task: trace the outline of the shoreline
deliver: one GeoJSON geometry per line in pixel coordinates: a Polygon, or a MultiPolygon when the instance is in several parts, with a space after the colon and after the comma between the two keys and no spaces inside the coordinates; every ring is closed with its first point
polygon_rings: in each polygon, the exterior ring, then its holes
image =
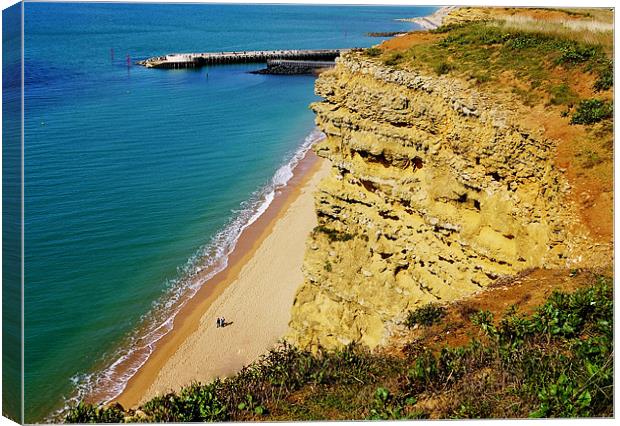
{"type": "Polygon", "coordinates": [[[420,26],[422,30],[433,30],[437,28],[442,25],[444,17],[448,15],[451,12],[463,6],[442,6],[432,14],[427,16],[412,18],[404,18],[398,19],[398,21],[415,23],[420,26]]]}
{"type": "MultiPolygon", "coordinates": [[[[231,286],[235,284],[244,268],[248,265],[279,222],[288,214],[292,204],[298,200],[302,192],[309,189],[311,181],[315,181],[320,170],[325,169],[326,162],[318,157],[309,149],[293,170],[293,176],[285,186],[277,190],[274,200],[260,217],[243,231],[234,249],[229,255],[228,266],[205,283],[176,316],[172,330],[161,339],[148,359],[128,382],[124,390],[109,403],[118,402],[126,408],[131,408],[155,395],[149,390],[157,380],[162,370],[181,349],[184,343],[203,329],[211,330],[215,328],[215,324],[203,324],[203,318],[231,286]]],[[[218,370],[230,374],[244,365],[229,365],[220,366],[218,370]]],[[[177,390],[190,382],[167,387],[164,391],[177,390]]],[[[302,235],[304,248],[307,235],[302,235]]],[[[302,282],[295,283],[295,290],[302,282]]],[[[266,352],[271,345],[262,351],[266,352]]],[[[286,311],[291,311],[288,305],[286,311]]]]}
{"type": "MultiPolygon", "coordinates": [[[[103,397],[104,390],[100,389],[82,398],[88,402],[108,405],[117,402],[127,408],[131,408],[155,395],[149,394],[149,389],[157,379],[158,372],[178,351],[181,345],[201,328],[201,319],[235,281],[243,268],[249,262],[280,220],[313,178],[321,169],[320,163],[329,163],[317,157],[310,148],[293,168],[291,179],[282,187],[275,190],[275,196],[266,209],[248,226],[242,230],[231,252],[227,253],[227,264],[221,271],[210,267],[200,272],[198,276],[212,275],[205,279],[199,289],[185,301],[179,311],[173,315],[169,331],[148,345],[152,348],[146,360],[141,363],[135,372],[125,375],[130,377],[125,381],[121,391],[113,396],[103,397]]],[[[452,6],[442,6],[429,16],[396,20],[415,22],[419,19],[429,23],[438,18],[441,22],[443,17],[458,7],[452,6]]],[[[176,386],[166,391],[179,390],[180,386],[176,386]]],[[[248,363],[237,366],[236,371],[248,363]]],[[[274,345],[265,348],[264,353],[274,345]]],[[[304,242],[308,234],[303,235],[304,242]]],[[[166,325],[162,323],[159,328],[166,325]]],[[[285,337],[283,332],[280,337],[285,337]]]]}

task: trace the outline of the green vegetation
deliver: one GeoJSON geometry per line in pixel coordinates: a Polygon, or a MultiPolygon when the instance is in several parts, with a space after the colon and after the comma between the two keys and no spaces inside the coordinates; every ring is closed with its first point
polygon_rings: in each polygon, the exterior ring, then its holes
{"type": "Polygon", "coordinates": [[[449,63],[445,62],[440,62],[434,67],[434,71],[435,71],[437,75],[441,75],[446,74],[452,69],[452,67],[449,63]]]}
{"type": "Polygon", "coordinates": [[[355,237],[353,234],[342,232],[320,225],[315,227],[313,231],[315,233],[321,233],[326,234],[330,242],[340,241],[338,242],[349,241],[355,237]]]}
{"type": "Polygon", "coordinates": [[[597,152],[587,149],[578,155],[583,158],[581,160],[582,168],[589,169],[594,167],[603,162],[603,160],[597,152]]]}
{"type": "Polygon", "coordinates": [[[567,105],[571,108],[578,100],[578,95],[573,91],[571,89],[569,85],[564,83],[558,85],[552,86],[549,91],[551,95],[550,103],[553,105],[567,105]]]}
{"type": "MultiPolygon", "coordinates": [[[[471,319],[480,329],[480,335],[465,346],[432,349],[415,340],[407,346],[403,356],[374,352],[353,344],[332,352],[320,351],[314,354],[284,344],[231,378],[215,381],[207,385],[196,385],[153,399],[141,407],[141,413],[123,412],[119,406],[97,408],[87,404],[79,404],[65,417],[65,422],[122,422],[125,415],[132,421],[152,422],[353,419],[456,418],[554,417],[613,416],[613,282],[611,278],[599,277],[592,284],[571,294],[556,292],[532,315],[521,315],[513,307],[498,322],[487,310],[474,313],[471,319]]],[[[426,313],[420,316],[422,321],[437,321],[437,308],[424,307],[426,313]]]]}
{"type": "Polygon", "coordinates": [[[595,91],[602,91],[610,89],[613,85],[614,74],[613,67],[613,61],[609,59],[606,63],[602,64],[599,70],[599,75],[597,80],[594,85],[595,91]]]}
{"type": "Polygon", "coordinates": [[[372,420],[416,419],[428,418],[422,411],[415,411],[407,410],[406,407],[411,407],[418,401],[412,397],[405,398],[392,395],[389,390],[383,387],[379,387],[376,391],[371,410],[367,419],[372,420]]]}
{"type": "Polygon", "coordinates": [[[376,47],[372,47],[370,48],[364,49],[363,53],[367,56],[372,57],[376,57],[381,55],[382,54],[382,50],[376,47]]]}
{"type": "Polygon", "coordinates": [[[388,56],[384,61],[385,64],[389,66],[393,66],[398,64],[404,60],[405,56],[401,53],[396,52],[398,53],[393,53],[388,56]]]}
{"type": "Polygon", "coordinates": [[[610,101],[609,103],[599,99],[588,99],[579,103],[576,110],[571,119],[571,124],[592,124],[613,116],[613,106],[610,101]]]}
{"type": "Polygon", "coordinates": [[[121,407],[117,405],[113,405],[109,407],[97,407],[93,405],[80,402],[80,403],[70,410],[65,419],[65,423],[120,423],[124,421],[125,414],[121,407]]]}
{"type": "Polygon", "coordinates": [[[408,328],[412,328],[416,325],[431,326],[440,322],[445,315],[446,309],[438,304],[431,303],[420,307],[413,311],[409,311],[405,320],[405,324],[408,328]]]}
{"type": "Polygon", "coordinates": [[[471,67],[476,68],[486,65],[487,59],[491,64],[492,69],[499,71],[507,69],[515,70],[519,76],[537,79],[548,77],[549,65],[575,66],[581,64],[588,64],[588,70],[601,74],[609,61],[605,55],[601,46],[593,46],[568,39],[560,38],[541,33],[536,33],[513,31],[507,31],[500,26],[481,22],[474,22],[449,31],[447,37],[437,44],[447,54],[455,55],[461,59],[465,68],[471,67]],[[463,45],[469,47],[463,52],[458,52],[463,45]]]}
{"type": "Polygon", "coordinates": [[[611,38],[610,32],[595,30],[596,38],[571,37],[581,30],[562,26],[553,29],[553,23],[545,24],[534,20],[518,19],[510,21],[477,21],[448,25],[432,31],[437,38],[415,44],[403,51],[381,54],[381,60],[388,65],[398,64],[403,67],[424,68],[438,75],[448,74],[473,79],[479,84],[511,88],[526,104],[532,106],[548,96],[552,105],[574,105],[580,100],[577,91],[561,75],[570,72],[591,73],[597,77],[592,88],[598,91],[609,90],[613,85],[613,63],[610,57],[611,50],[604,41],[611,38]],[[520,84],[506,86],[506,79],[517,80],[520,84]]]}

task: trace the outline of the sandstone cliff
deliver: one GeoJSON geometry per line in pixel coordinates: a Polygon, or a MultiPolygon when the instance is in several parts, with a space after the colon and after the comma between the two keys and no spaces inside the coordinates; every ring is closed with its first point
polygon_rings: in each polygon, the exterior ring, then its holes
{"type": "Polygon", "coordinates": [[[318,155],[331,160],[332,172],[320,185],[315,199],[319,224],[308,241],[304,267],[305,281],[299,290],[292,311],[289,338],[303,347],[320,345],[327,348],[358,341],[373,347],[385,341],[392,323],[412,307],[429,302],[458,299],[483,288],[503,276],[534,267],[571,266],[579,259],[572,255],[577,238],[568,231],[573,216],[563,197],[569,186],[560,171],[553,166],[554,144],[537,132],[523,127],[513,113],[500,107],[487,96],[446,77],[431,77],[389,68],[355,51],[340,59],[336,69],[322,74],[316,84],[316,93],[325,99],[312,105],[318,126],[328,137],[314,148],[318,155]]]}

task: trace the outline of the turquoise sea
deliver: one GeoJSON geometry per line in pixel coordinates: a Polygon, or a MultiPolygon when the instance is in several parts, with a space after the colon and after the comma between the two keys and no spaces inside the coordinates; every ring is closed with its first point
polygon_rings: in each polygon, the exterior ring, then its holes
{"type": "Polygon", "coordinates": [[[368,47],[381,41],[364,35],[368,32],[408,30],[414,26],[394,19],[431,14],[435,7],[381,7],[234,5],[25,3],[24,75],[25,111],[25,409],[27,422],[39,422],[77,397],[96,390],[112,398],[149,353],[152,343],[167,332],[178,307],[202,284],[192,280],[192,273],[202,267],[223,265],[241,230],[266,208],[276,186],[286,184],[291,168],[317,136],[308,104],[315,100],[312,76],[287,77],[249,74],[261,64],[214,66],[206,70],[153,70],[126,63],[166,53],[241,50],[368,47]],[[119,374],[118,365],[139,348],[141,360],[119,374]]]}

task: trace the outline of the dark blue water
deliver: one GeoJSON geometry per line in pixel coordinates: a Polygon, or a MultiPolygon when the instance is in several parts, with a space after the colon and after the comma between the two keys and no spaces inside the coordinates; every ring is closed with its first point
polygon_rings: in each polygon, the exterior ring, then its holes
{"type": "Polygon", "coordinates": [[[436,8],[221,5],[66,4],[25,3],[25,310],[26,332],[25,367],[26,421],[37,421],[63,405],[65,399],[98,386],[117,393],[133,370],[120,377],[115,361],[126,359],[136,347],[148,355],[149,343],[168,331],[173,311],[202,284],[190,279],[198,269],[225,265],[225,253],[231,249],[241,229],[267,206],[275,186],[286,183],[291,167],[313,136],[313,116],[307,105],[314,100],[312,76],[283,77],[247,74],[261,64],[215,66],[205,70],[157,70],[127,65],[127,55],[132,61],[166,53],[235,50],[365,47],[381,41],[364,36],[366,32],[411,29],[411,25],[394,19],[429,14],[436,8]]]}
{"type": "Polygon", "coordinates": [[[2,159],[3,163],[2,174],[2,349],[2,414],[18,422],[22,422],[22,382],[21,378],[22,368],[22,302],[21,259],[22,247],[21,243],[22,233],[21,219],[22,207],[22,140],[21,136],[22,96],[21,54],[22,40],[22,5],[19,3],[2,11],[3,34],[2,53],[2,159]]]}

